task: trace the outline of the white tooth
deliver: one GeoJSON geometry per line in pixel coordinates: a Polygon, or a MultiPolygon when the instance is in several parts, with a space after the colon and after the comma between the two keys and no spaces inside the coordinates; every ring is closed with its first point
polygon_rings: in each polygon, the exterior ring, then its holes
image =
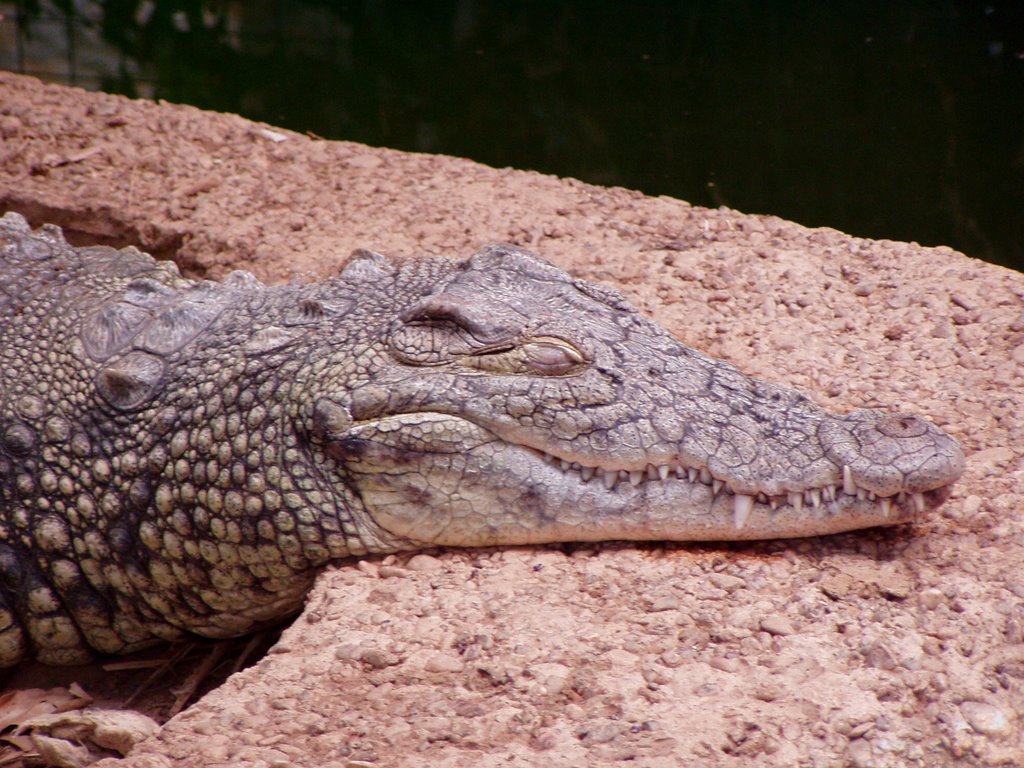
{"type": "Polygon", "coordinates": [[[863,488],[857,488],[857,497],[859,500],[863,500],[867,499],[868,495],[867,491],[863,488]]]}
{"type": "Polygon", "coordinates": [[[824,489],[824,497],[826,500],[833,501],[835,500],[836,492],[836,485],[827,485],[824,489]]]}
{"type": "Polygon", "coordinates": [[[625,470],[619,470],[618,475],[619,480],[623,480],[624,481],[629,480],[630,473],[625,470]]]}
{"type": "Polygon", "coordinates": [[[679,479],[687,479],[687,471],[682,465],[677,465],[674,470],[675,476],[679,479]]]}
{"type": "Polygon", "coordinates": [[[799,492],[790,492],[788,496],[789,503],[798,513],[802,510],[803,504],[803,494],[799,492]]]}
{"type": "Polygon", "coordinates": [[[756,496],[756,501],[763,504],[768,502],[768,498],[766,494],[760,491],[756,496]]]}
{"type": "Polygon", "coordinates": [[[560,462],[560,466],[563,471],[567,471],[572,468],[572,464],[569,460],[561,459],[560,462]]]}
{"type": "Polygon", "coordinates": [[[699,473],[697,469],[692,467],[688,469],[688,479],[690,483],[696,483],[699,478],[699,473]]]}
{"type": "Polygon", "coordinates": [[[640,470],[633,470],[628,473],[629,481],[632,486],[637,486],[643,481],[644,472],[640,470]]]}
{"type": "Polygon", "coordinates": [[[874,492],[868,491],[867,495],[869,500],[871,501],[875,501],[876,499],[876,495],[874,492]]]}
{"type": "Polygon", "coordinates": [[[572,462],[571,467],[573,470],[580,471],[582,470],[582,465],[577,462],[572,462]]]}
{"type": "Polygon", "coordinates": [[[713,491],[713,495],[717,495],[724,485],[724,482],[716,478],[713,482],[712,487],[713,491]]]}
{"type": "Polygon", "coordinates": [[[887,498],[880,499],[881,510],[884,517],[888,517],[891,513],[892,505],[891,499],[887,498]]]}
{"type": "Polygon", "coordinates": [[[857,492],[857,487],[853,479],[851,468],[847,465],[843,465],[843,487],[844,493],[851,495],[857,492]]]}
{"type": "Polygon", "coordinates": [[[898,495],[897,498],[899,503],[902,503],[906,501],[906,492],[901,491],[898,495]]]}
{"type": "Polygon", "coordinates": [[[734,525],[737,530],[742,530],[747,522],[753,508],[754,500],[752,496],[741,494],[736,494],[734,502],[734,525]]]}
{"type": "Polygon", "coordinates": [[[770,496],[769,499],[769,503],[773,512],[777,510],[780,504],[780,497],[776,496],[770,496]]]}
{"type": "Polygon", "coordinates": [[[812,489],[808,492],[810,499],[811,503],[815,509],[819,508],[821,504],[821,494],[820,489],[812,489]]]}
{"type": "Polygon", "coordinates": [[[923,493],[917,493],[912,494],[912,498],[915,509],[918,513],[924,512],[926,508],[926,502],[923,493]]]}
{"type": "Polygon", "coordinates": [[[588,482],[594,476],[595,472],[595,467],[590,467],[584,466],[581,470],[581,476],[584,482],[588,482]]]}
{"type": "Polygon", "coordinates": [[[712,477],[710,471],[706,468],[700,469],[700,480],[703,484],[708,485],[712,483],[712,477]]]}
{"type": "Polygon", "coordinates": [[[600,470],[604,473],[602,479],[606,490],[612,490],[616,485],[618,478],[618,472],[614,470],[600,470]]]}
{"type": "Polygon", "coordinates": [[[554,458],[550,453],[544,452],[543,455],[543,459],[546,461],[551,462],[554,458]]]}
{"type": "Polygon", "coordinates": [[[663,464],[658,466],[657,470],[658,476],[661,481],[667,480],[670,470],[669,466],[667,464],[663,464]]]}

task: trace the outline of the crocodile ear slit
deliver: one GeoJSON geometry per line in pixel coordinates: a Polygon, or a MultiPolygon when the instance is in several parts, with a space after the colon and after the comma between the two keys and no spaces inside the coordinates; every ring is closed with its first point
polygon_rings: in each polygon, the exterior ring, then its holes
{"type": "Polygon", "coordinates": [[[412,323],[420,322],[425,323],[438,323],[449,322],[463,327],[465,320],[457,304],[447,300],[442,296],[432,296],[424,299],[402,312],[400,318],[403,322],[412,323]]]}

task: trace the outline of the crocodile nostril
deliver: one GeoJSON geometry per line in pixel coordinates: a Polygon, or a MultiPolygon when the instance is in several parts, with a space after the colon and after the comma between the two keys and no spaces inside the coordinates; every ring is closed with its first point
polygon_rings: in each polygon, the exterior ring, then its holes
{"type": "Polygon", "coordinates": [[[881,417],[878,421],[876,428],[883,434],[889,437],[900,438],[910,438],[922,436],[928,431],[928,423],[913,414],[893,414],[881,417]]]}

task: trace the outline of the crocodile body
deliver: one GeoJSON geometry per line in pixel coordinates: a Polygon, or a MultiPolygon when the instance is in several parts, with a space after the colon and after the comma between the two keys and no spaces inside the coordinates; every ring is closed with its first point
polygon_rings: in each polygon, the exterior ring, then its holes
{"type": "Polygon", "coordinates": [[[187,635],[231,637],[297,609],[320,566],[338,558],[429,547],[603,540],[725,540],[807,536],[906,522],[942,502],[964,465],[956,440],[918,416],[862,410],[845,415],[829,414],[792,389],[748,378],[732,366],[690,349],[638,314],[614,291],[575,279],[525,250],[492,245],[463,262],[429,258],[396,265],[376,254],[360,253],[333,281],[267,288],[247,273],[234,273],[220,283],[191,281],[140,251],[69,247],[55,226],[32,231],[20,216],[8,213],[0,224],[0,666],[32,656],[53,664],[80,663],[95,653],[122,653],[187,635]]]}

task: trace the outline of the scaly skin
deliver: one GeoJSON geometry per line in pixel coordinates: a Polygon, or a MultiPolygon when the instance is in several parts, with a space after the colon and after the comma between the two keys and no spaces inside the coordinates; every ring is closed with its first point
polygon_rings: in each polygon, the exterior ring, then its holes
{"type": "Polygon", "coordinates": [[[578,281],[526,251],[494,245],[461,262],[427,258],[398,266],[367,252],[325,284],[266,287],[245,272],[218,283],[196,283],[133,249],[70,248],[52,226],[32,232],[20,216],[9,214],[0,223],[0,666],[31,656],[56,664],[83,662],[92,652],[121,653],[191,633],[212,637],[234,636],[298,608],[318,567],[344,557],[428,547],[603,540],[726,540],[808,536],[905,522],[941,502],[964,465],[955,440],[919,416],[862,410],[843,416],[826,413],[796,391],[747,378],[736,369],[684,346],[633,310],[615,291],[578,281]]]}

